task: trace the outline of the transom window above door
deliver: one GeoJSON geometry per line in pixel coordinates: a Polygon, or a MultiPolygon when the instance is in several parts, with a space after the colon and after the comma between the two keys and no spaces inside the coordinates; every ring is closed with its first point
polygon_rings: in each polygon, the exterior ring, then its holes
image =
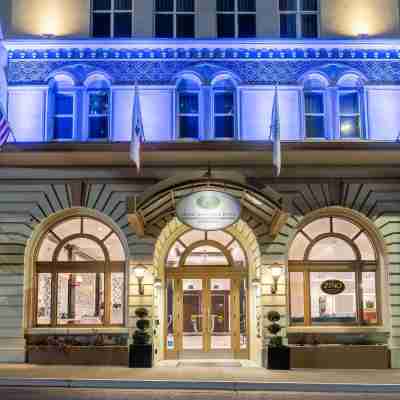
{"type": "Polygon", "coordinates": [[[166,264],[168,268],[203,266],[207,265],[210,266],[221,267],[246,268],[246,258],[243,249],[237,240],[230,234],[224,231],[205,232],[196,230],[189,230],[180,237],[171,248],[167,257],[166,264]]]}
{"type": "Polygon", "coordinates": [[[42,240],[37,253],[35,264],[33,313],[34,317],[33,326],[43,327],[70,326],[94,326],[123,325],[125,320],[124,314],[125,292],[125,253],[121,242],[118,236],[111,227],[99,220],[89,217],[73,217],[56,224],[47,231],[42,240]]]}
{"type": "Polygon", "coordinates": [[[378,285],[379,281],[377,253],[369,234],[363,227],[344,217],[331,216],[317,219],[300,229],[292,243],[289,253],[290,315],[291,325],[376,325],[381,323],[380,304],[378,285]]]}

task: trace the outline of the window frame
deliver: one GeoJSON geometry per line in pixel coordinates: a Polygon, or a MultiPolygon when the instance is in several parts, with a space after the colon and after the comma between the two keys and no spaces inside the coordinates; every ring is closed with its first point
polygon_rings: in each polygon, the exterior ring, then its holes
{"type": "Polygon", "coordinates": [[[201,98],[201,86],[198,90],[192,89],[194,90],[177,90],[176,95],[177,102],[176,103],[176,110],[177,119],[176,123],[177,133],[176,138],[179,140],[186,140],[190,141],[191,140],[196,141],[202,139],[201,134],[201,120],[202,110],[201,103],[202,105],[201,98]],[[198,134],[197,138],[185,138],[181,136],[180,123],[180,117],[191,117],[197,117],[198,121],[197,126],[198,124],[198,134]],[[198,110],[197,114],[189,113],[180,113],[180,96],[183,94],[196,94],[198,99],[198,110]]]}
{"type": "Polygon", "coordinates": [[[334,215],[319,217],[309,222],[295,233],[294,241],[300,233],[304,235],[309,242],[305,248],[303,260],[292,260],[289,253],[288,268],[288,298],[289,326],[294,328],[305,327],[319,327],[331,328],[337,326],[368,327],[378,327],[383,325],[382,308],[382,295],[380,287],[380,271],[378,257],[378,252],[367,230],[352,220],[343,216],[334,215]],[[310,272],[355,272],[355,288],[356,322],[342,323],[338,322],[332,323],[312,323],[311,306],[311,285],[310,272]],[[352,248],[356,257],[356,260],[309,260],[308,257],[313,247],[322,239],[328,237],[337,237],[347,242],[352,248]],[[376,318],[377,322],[373,324],[365,323],[364,312],[362,286],[362,278],[363,272],[375,272],[376,318]],[[303,291],[304,303],[303,308],[304,322],[293,322],[292,318],[291,303],[292,283],[291,272],[299,272],[303,274],[303,291]],[[333,231],[333,219],[345,220],[351,223],[360,229],[351,239],[347,236],[333,231]],[[330,218],[330,232],[319,234],[312,238],[304,231],[311,223],[324,218],[330,218]],[[375,254],[375,260],[363,260],[355,241],[364,233],[369,240],[375,254]]]}
{"type": "Polygon", "coordinates": [[[67,142],[76,140],[77,133],[77,129],[76,125],[77,121],[77,92],[74,90],[66,90],[60,89],[62,90],[57,90],[53,93],[50,94],[50,96],[54,96],[54,108],[51,112],[51,117],[53,121],[52,125],[52,129],[49,133],[50,139],[51,141],[62,142],[67,142]],[[55,126],[55,122],[57,118],[72,118],[72,134],[71,138],[56,138],[55,135],[56,130],[55,126]],[[58,114],[56,107],[56,97],[59,95],[69,96],[72,97],[72,108],[73,106],[72,114],[58,114]]]}
{"type": "Polygon", "coordinates": [[[87,88],[85,94],[86,101],[85,102],[86,123],[87,125],[85,137],[85,140],[93,142],[107,142],[111,140],[112,134],[112,92],[110,88],[103,89],[91,88],[87,88]],[[90,95],[94,92],[107,92],[108,100],[108,114],[96,114],[90,115],[90,95]],[[96,117],[100,118],[101,117],[107,117],[108,121],[108,133],[107,138],[94,138],[90,137],[90,119],[96,117]]]}
{"type": "Polygon", "coordinates": [[[304,140],[324,140],[328,139],[328,131],[327,126],[328,128],[327,113],[328,110],[327,105],[327,95],[326,90],[322,89],[303,89],[303,112],[304,128],[304,132],[303,136],[304,140]],[[307,136],[307,116],[323,117],[323,126],[324,128],[323,137],[311,137],[307,136]],[[315,93],[322,94],[323,106],[323,114],[307,113],[306,106],[306,95],[309,93],[315,93]]]}
{"type": "Polygon", "coordinates": [[[255,0],[255,11],[239,11],[239,0],[234,0],[234,11],[216,11],[216,37],[219,39],[226,39],[233,38],[238,39],[253,38],[257,37],[257,5],[255,0]],[[230,37],[226,36],[219,36],[218,33],[219,29],[218,28],[218,15],[234,15],[234,36],[230,37]],[[240,31],[239,16],[243,15],[253,15],[255,18],[255,36],[247,36],[249,37],[243,36],[243,37],[239,35],[240,31]]]}
{"type": "Polygon", "coordinates": [[[282,30],[281,15],[296,15],[296,36],[290,39],[315,39],[320,38],[321,34],[321,25],[320,21],[321,7],[320,0],[317,0],[317,11],[301,10],[301,4],[302,0],[296,0],[296,10],[281,10],[280,7],[279,0],[277,2],[279,21],[279,37],[283,38],[282,34],[282,30]],[[317,19],[317,36],[314,38],[305,38],[303,34],[303,26],[302,19],[303,15],[316,15],[317,19]]]}
{"type": "Polygon", "coordinates": [[[104,243],[114,234],[120,239],[114,229],[101,220],[91,216],[79,216],[75,217],[70,217],[58,222],[47,230],[43,235],[39,243],[35,256],[33,280],[32,328],[79,328],[81,329],[90,328],[125,327],[127,320],[127,306],[126,302],[127,288],[127,280],[130,278],[126,271],[126,254],[124,261],[112,261],[104,243]],[[59,273],[100,273],[104,274],[104,308],[103,323],[95,324],[58,324],[58,301],[59,273]],[[104,253],[105,261],[57,261],[57,258],[64,245],[71,241],[79,238],[85,238],[91,240],[101,247],[104,253]],[[39,276],[41,273],[51,273],[51,287],[50,324],[38,324],[39,284],[38,286],[39,276]],[[112,273],[123,273],[123,302],[122,323],[111,323],[112,313],[112,273]],[[74,219],[80,219],[80,233],[74,233],[61,238],[54,233],[53,228],[62,223],[74,219]],[[94,220],[111,229],[101,240],[92,234],[83,232],[84,219],[94,220]],[[39,261],[37,258],[44,241],[49,234],[57,239],[58,242],[52,253],[52,261],[39,261]]]}
{"type": "Polygon", "coordinates": [[[194,11],[177,11],[177,0],[173,0],[173,11],[157,11],[156,6],[156,0],[152,0],[154,1],[153,10],[154,10],[153,15],[154,25],[153,23],[154,29],[153,36],[156,38],[167,38],[165,37],[161,37],[157,35],[156,28],[156,23],[157,15],[172,15],[173,35],[168,38],[174,39],[178,38],[185,39],[191,39],[190,37],[177,36],[178,16],[183,15],[192,15],[194,24],[193,25],[193,35],[192,39],[193,39],[196,38],[196,1],[194,0],[194,11]]]}
{"type": "Polygon", "coordinates": [[[362,104],[364,97],[360,88],[343,87],[339,87],[337,94],[337,122],[338,130],[337,135],[340,140],[360,140],[365,139],[364,127],[363,114],[363,109],[362,104]],[[359,122],[359,137],[349,137],[347,138],[342,136],[341,127],[341,119],[348,117],[353,118],[358,116],[359,122]],[[342,114],[340,104],[342,94],[343,95],[350,94],[352,93],[356,93],[358,98],[358,113],[345,114],[347,113],[342,114]]]}
{"type": "Polygon", "coordinates": [[[94,36],[94,14],[106,14],[110,15],[110,35],[104,37],[104,39],[109,38],[125,38],[120,36],[115,36],[115,14],[122,14],[131,13],[131,35],[126,37],[126,38],[134,36],[134,18],[135,0],[132,0],[132,8],[129,10],[123,10],[115,9],[115,0],[110,0],[111,5],[109,10],[94,10],[94,0],[91,0],[91,37],[101,39],[101,37],[94,36]]]}
{"type": "Polygon", "coordinates": [[[238,138],[237,119],[238,121],[237,92],[234,87],[231,90],[227,89],[220,89],[212,88],[212,100],[211,104],[212,114],[211,112],[212,118],[212,139],[215,140],[227,141],[232,140],[237,140],[238,138]],[[233,98],[233,116],[232,114],[233,120],[233,133],[232,137],[217,137],[216,134],[216,122],[215,124],[216,117],[227,117],[231,114],[223,114],[215,112],[215,99],[216,95],[221,93],[227,93],[232,94],[233,98]]]}

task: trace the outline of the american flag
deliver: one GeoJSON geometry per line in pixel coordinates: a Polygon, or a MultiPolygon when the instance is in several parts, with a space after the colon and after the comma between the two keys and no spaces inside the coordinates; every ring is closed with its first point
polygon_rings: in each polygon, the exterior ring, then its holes
{"type": "Polygon", "coordinates": [[[5,145],[9,138],[12,133],[12,131],[10,125],[8,121],[5,113],[2,107],[0,107],[0,149],[5,145]]]}

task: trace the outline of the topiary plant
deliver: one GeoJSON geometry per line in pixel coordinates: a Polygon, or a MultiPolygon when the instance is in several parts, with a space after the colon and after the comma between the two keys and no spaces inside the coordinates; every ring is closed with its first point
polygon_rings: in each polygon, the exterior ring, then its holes
{"type": "Polygon", "coordinates": [[[136,329],[133,335],[133,343],[136,345],[140,345],[149,344],[151,336],[148,332],[150,325],[150,321],[146,318],[149,314],[147,308],[139,308],[135,310],[135,315],[138,319],[136,323],[136,329]]]}
{"type": "Polygon", "coordinates": [[[270,339],[269,346],[272,347],[282,347],[283,345],[283,341],[281,336],[277,336],[279,332],[280,332],[282,328],[278,322],[281,318],[281,316],[279,312],[275,311],[270,311],[267,315],[268,320],[272,323],[267,327],[267,328],[270,334],[273,335],[270,339]]]}

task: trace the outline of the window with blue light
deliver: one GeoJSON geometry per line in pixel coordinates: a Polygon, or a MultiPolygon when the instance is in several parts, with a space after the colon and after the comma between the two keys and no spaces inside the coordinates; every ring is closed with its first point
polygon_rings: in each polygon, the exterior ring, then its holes
{"type": "Polygon", "coordinates": [[[194,92],[184,92],[179,94],[179,137],[189,139],[195,139],[199,138],[199,94],[194,92]]]}
{"type": "Polygon", "coordinates": [[[324,92],[307,91],[304,93],[305,109],[305,137],[308,138],[318,138],[318,139],[326,137],[325,130],[325,122],[324,99],[324,92]]]}
{"type": "Polygon", "coordinates": [[[256,36],[256,0],[217,0],[217,36],[220,38],[247,38],[256,36]]]}
{"type": "Polygon", "coordinates": [[[109,114],[110,110],[109,103],[109,92],[105,90],[93,90],[89,92],[89,110],[88,119],[89,117],[88,138],[91,139],[101,139],[106,140],[109,136],[109,114]]]}
{"type": "Polygon", "coordinates": [[[113,37],[118,38],[131,37],[133,34],[133,0],[92,0],[92,35],[95,37],[113,37]]]}
{"type": "Polygon", "coordinates": [[[161,38],[195,38],[195,4],[194,0],[155,0],[155,36],[161,38]]]}
{"type": "Polygon", "coordinates": [[[55,96],[54,124],[53,139],[58,140],[67,140],[73,138],[74,128],[74,98],[73,94],[56,93],[55,96]]]}
{"type": "Polygon", "coordinates": [[[214,95],[214,137],[217,139],[222,139],[224,138],[231,139],[235,137],[235,104],[234,93],[231,91],[224,92],[216,92],[214,95]]]}
{"type": "Polygon", "coordinates": [[[318,37],[319,25],[319,4],[318,0],[279,0],[280,24],[280,36],[283,38],[314,38],[318,37]]]}
{"type": "Polygon", "coordinates": [[[340,130],[340,134],[341,138],[345,139],[350,138],[361,138],[361,123],[360,100],[360,95],[358,90],[346,91],[348,90],[340,90],[339,95],[339,108],[340,130]]]}

